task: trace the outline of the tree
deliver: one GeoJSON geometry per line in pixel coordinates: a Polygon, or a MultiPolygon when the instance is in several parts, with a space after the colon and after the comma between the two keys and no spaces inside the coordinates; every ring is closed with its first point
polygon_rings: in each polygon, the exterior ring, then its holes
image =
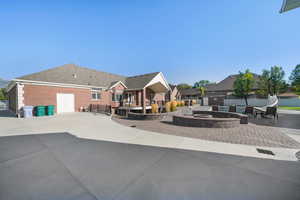
{"type": "Polygon", "coordinates": [[[277,94],[281,92],[285,92],[286,91],[288,87],[287,83],[283,80],[285,74],[281,67],[276,66],[272,66],[270,70],[263,70],[262,74],[258,83],[259,91],[258,89],[258,94],[262,95],[264,96],[277,94]]]}
{"type": "Polygon", "coordinates": [[[246,105],[248,105],[248,97],[249,95],[252,90],[254,83],[254,79],[253,75],[248,68],[244,73],[242,72],[240,72],[237,78],[234,83],[234,95],[241,98],[244,98],[245,100],[246,105]]]}
{"type": "Polygon", "coordinates": [[[200,88],[199,86],[199,89],[201,97],[205,96],[206,91],[205,87],[201,86],[200,88]]]}
{"type": "Polygon", "coordinates": [[[279,93],[283,93],[287,91],[288,91],[288,90],[290,86],[284,79],[279,89],[279,93]]]}
{"type": "Polygon", "coordinates": [[[259,78],[258,85],[259,91],[258,89],[258,94],[263,96],[267,96],[272,93],[272,89],[270,88],[272,88],[271,79],[270,71],[268,70],[263,70],[262,74],[259,78]]]}
{"type": "Polygon", "coordinates": [[[282,88],[285,82],[283,79],[285,74],[285,73],[282,68],[282,67],[277,66],[273,66],[273,68],[272,66],[270,72],[270,76],[272,87],[272,94],[275,95],[273,94],[277,95],[279,93],[280,89],[281,88],[282,88]]]}
{"type": "Polygon", "coordinates": [[[183,89],[187,89],[192,88],[192,86],[186,83],[180,83],[182,84],[178,84],[177,87],[179,90],[183,89]]]}
{"type": "Polygon", "coordinates": [[[299,92],[300,92],[300,64],[296,66],[292,72],[289,78],[290,82],[291,80],[291,84],[294,88],[295,86],[296,91],[299,92]]]}
{"type": "Polygon", "coordinates": [[[4,88],[0,88],[0,100],[7,100],[8,99],[6,90],[4,88]]]}
{"type": "Polygon", "coordinates": [[[210,81],[208,80],[201,80],[197,82],[195,82],[193,87],[196,88],[203,87],[210,83],[210,81]]]}

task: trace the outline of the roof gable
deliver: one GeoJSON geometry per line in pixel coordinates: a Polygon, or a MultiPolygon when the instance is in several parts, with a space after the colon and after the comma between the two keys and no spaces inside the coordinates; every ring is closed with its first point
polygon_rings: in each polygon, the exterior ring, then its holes
{"type": "Polygon", "coordinates": [[[111,89],[115,87],[120,84],[125,88],[127,88],[127,86],[121,81],[115,81],[111,83],[109,89],[111,89]]]}
{"type": "Polygon", "coordinates": [[[151,73],[135,76],[130,77],[126,78],[125,85],[126,85],[128,89],[141,89],[145,87],[155,76],[159,74],[159,72],[154,72],[156,73],[151,73]]]}

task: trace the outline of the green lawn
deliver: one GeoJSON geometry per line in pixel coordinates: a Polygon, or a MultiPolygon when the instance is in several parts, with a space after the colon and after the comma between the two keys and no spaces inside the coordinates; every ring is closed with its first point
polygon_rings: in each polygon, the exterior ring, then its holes
{"type": "Polygon", "coordinates": [[[280,109],[292,110],[296,110],[300,111],[300,107],[291,107],[283,106],[279,106],[280,109]]]}

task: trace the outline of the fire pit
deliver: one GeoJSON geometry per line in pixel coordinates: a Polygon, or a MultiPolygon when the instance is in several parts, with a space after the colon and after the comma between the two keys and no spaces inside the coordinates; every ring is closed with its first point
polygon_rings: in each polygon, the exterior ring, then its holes
{"type": "Polygon", "coordinates": [[[239,126],[241,124],[247,124],[248,122],[248,117],[247,115],[228,113],[224,112],[204,111],[198,111],[191,114],[181,115],[177,115],[173,116],[173,123],[176,125],[192,127],[198,127],[219,128],[231,128],[239,126]]]}
{"type": "Polygon", "coordinates": [[[207,114],[193,114],[194,117],[199,118],[211,118],[214,116],[207,114]]]}

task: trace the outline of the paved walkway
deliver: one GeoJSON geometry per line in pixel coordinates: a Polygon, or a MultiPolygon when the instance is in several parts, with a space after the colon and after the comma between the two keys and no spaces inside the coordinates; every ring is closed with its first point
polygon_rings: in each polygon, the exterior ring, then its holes
{"type": "Polygon", "coordinates": [[[124,126],[111,120],[109,116],[101,115],[95,115],[91,113],[73,113],[71,114],[60,115],[49,117],[39,117],[27,119],[19,119],[11,117],[0,117],[0,136],[6,136],[30,134],[35,134],[61,132],[67,132],[82,138],[117,142],[152,146],[192,150],[221,153],[235,155],[246,156],[279,160],[291,160],[296,161],[295,153],[300,149],[263,147],[274,152],[276,156],[258,153],[255,146],[244,145],[219,142],[198,139],[196,138],[186,137],[164,134],[124,126]]]}
{"type": "MultiPolygon", "coordinates": [[[[227,155],[214,153],[191,151],[184,150],[117,143],[78,138],[64,133],[56,134],[40,134],[20,136],[0,137],[0,200],[40,200],[44,199],[71,200],[175,200],[180,199],[197,200],[201,199],[210,200],[231,200],[235,199],[252,200],[263,200],[267,199],[278,200],[300,200],[300,162],[279,161],[227,155]]],[[[85,132],[88,136],[90,131],[88,127],[85,132]]],[[[106,130],[102,129],[99,134],[106,130]]]]}
{"type": "MultiPolygon", "coordinates": [[[[239,127],[231,128],[207,128],[193,127],[177,126],[172,123],[172,116],[178,114],[183,114],[192,113],[192,108],[179,108],[178,112],[170,113],[161,120],[132,120],[122,117],[114,117],[113,120],[128,127],[134,126],[135,128],[149,131],[162,133],[172,135],[181,136],[213,141],[230,143],[237,144],[241,144],[258,146],[275,147],[294,148],[299,149],[300,145],[297,141],[286,135],[286,130],[284,131],[280,128],[282,124],[289,124],[295,128],[299,125],[300,115],[292,115],[293,119],[297,119],[297,122],[291,120],[290,115],[285,114],[281,114],[279,122],[272,119],[258,118],[250,117],[250,123],[246,125],[240,125],[239,127]],[[272,124],[276,125],[275,128],[272,124]]],[[[205,107],[194,107],[193,110],[207,109],[205,107]]]]}

